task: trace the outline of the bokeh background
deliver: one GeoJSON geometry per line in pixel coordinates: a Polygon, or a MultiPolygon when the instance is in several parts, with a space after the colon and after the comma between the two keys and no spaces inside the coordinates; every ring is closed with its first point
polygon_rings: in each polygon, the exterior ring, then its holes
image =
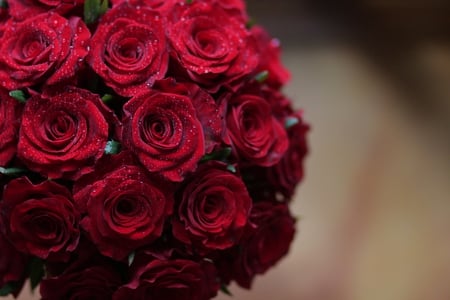
{"type": "MultiPolygon", "coordinates": [[[[298,188],[293,205],[294,214],[300,217],[297,236],[288,256],[266,275],[257,278],[251,292],[232,286],[233,298],[220,294],[217,299],[254,300],[450,300],[450,2],[446,0],[248,0],[248,9],[255,22],[263,25],[283,43],[283,61],[292,72],[292,80],[285,91],[295,102],[295,107],[304,109],[305,117],[312,127],[309,137],[310,153],[307,159],[305,182],[298,188]]],[[[25,291],[20,299],[37,299],[25,291]]]]}

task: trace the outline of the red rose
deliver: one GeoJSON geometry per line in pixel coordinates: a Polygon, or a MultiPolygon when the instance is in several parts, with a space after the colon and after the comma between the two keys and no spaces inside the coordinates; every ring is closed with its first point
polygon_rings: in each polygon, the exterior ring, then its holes
{"type": "Polygon", "coordinates": [[[172,77],[167,79],[158,81],[153,88],[161,92],[168,94],[182,95],[188,97],[191,101],[196,111],[196,114],[198,119],[202,125],[203,132],[205,140],[205,153],[209,154],[222,143],[222,136],[224,128],[223,123],[223,118],[220,113],[219,108],[212,96],[195,84],[191,83],[177,83],[172,77]]]}
{"type": "Polygon", "coordinates": [[[226,110],[227,136],[232,146],[236,156],[246,164],[253,165],[257,165],[266,167],[271,166],[279,162],[288,148],[289,143],[286,132],[281,123],[272,115],[272,111],[268,102],[259,94],[245,91],[239,94],[225,96],[222,100],[223,106],[226,106],[226,110]]]}
{"type": "Polygon", "coordinates": [[[170,190],[163,183],[148,176],[145,169],[134,164],[128,153],[123,152],[119,155],[106,157],[98,163],[96,171],[82,178],[74,187],[74,198],[84,216],[81,222],[82,227],[102,254],[117,260],[122,260],[138,247],[148,244],[161,236],[166,217],[172,212],[173,201],[170,190]]]}
{"type": "Polygon", "coordinates": [[[29,258],[24,254],[18,251],[6,238],[0,230],[0,289],[7,284],[12,284],[15,288],[13,292],[16,297],[19,292],[26,278],[26,269],[28,262],[29,258]]]}
{"type": "MultiPolygon", "coordinates": [[[[125,146],[137,155],[140,161],[150,172],[154,172],[171,181],[182,181],[186,173],[190,172],[195,170],[199,161],[205,153],[205,134],[199,115],[207,116],[194,108],[194,103],[201,103],[189,97],[196,95],[183,92],[179,95],[178,87],[169,83],[163,83],[163,90],[159,91],[155,90],[136,96],[127,102],[124,106],[123,134],[122,139],[125,146]]],[[[196,94],[204,99],[204,107],[207,113],[211,106],[217,108],[210,97],[203,97],[204,93],[200,92],[196,94]]],[[[211,125],[215,126],[218,118],[216,110],[215,115],[211,115],[211,125]]],[[[200,118],[206,120],[205,116],[200,118]]]]}
{"type": "Polygon", "coordinates": [[[0,7],[0,38],[1,38],[5,29],[5,25],[10,17],[9,14],[9,10],[6,8],[0,7]]]}
{"type": "Polygon", "coordinates": [[[289,81],[290,77],[290,73],[284,66],[280,58],[281,54],[280,43],[277,39],[272,38],[261,26],[254,26],[251,28],[251,32],[257,42],[257,50],[260,55],[260,62],[256,72],[268,71],[268,78],[263,82],[266,84],[273,87],[278,89],[289,81]]]}
{"type": "Polygon", "coordinates": [[[16,154],[17,142],[17,134],[18,136],[20,122],[22,110],[22,105],[16,100],[12,98],[4,91],[0,88],[0,166],[5,166],[12,158],[16,154]]]}
{"type": "Polygon", "coordinates": [[[92,171],[95,161],[103,155],[109,133],[113,129],[109,127],[115,123],[112,111],[103,104],[98,95],[82,89],[69,87],[53,96],[48,95],[34,96],[27,101],[23,113],[18,146],[18,155],[29,168],[51,178],[60,178],[75,179],[92,171]]]}
{"type": "Polygon", "coordinates": [[[123,96],[133,96],[152,86],[155,80],[161,79],[165,76],[168,66],[168,53],[164,28],[164,19],[157,12],[145,7],[136,8],[127,3],[123,3],[110,10],[102,17],[95,33],[90,42],[91,50],[87,58],[88,62],[94,70],[114,91],[123,96]]]}
{"type": "Polygon", "coordinates": [[[304,173],[304,159],[308,151],[307,144],[306,135],[309,129],[309,126],[303,122],[300,114],[289,117],[294,122],[299,122],[287,130],[290,142],[288,150],[279,163],[268,169],[267,170],[268,178],[271,185],[275,190],[281,192],[281,193],[285,200],[290,200],[294,193],[296,185],[302,180],[304,173]]]}
{"type": "Polygon", "coordinates": [[[172,12],[174,6],[179,3],[185,3],[186,0],[112,0],[113,6],[114,7],[118,6],[123,3],[126,2],[130,3],[131,5],[136,7],[138,6],[142,7],[146,6],[150,8],[155,11],[159,12],[162,16],[166,16],[172,12]]]}
{"type": "Polygon", "coordinates": [[[249,226],[244,238],[238,248],[234,248],[231,252],[231,256],[224,255],[219,265],[223,275],[231,275],[231,277],[224,280],[233,279],[242,287],[249,289],[256,274],[262,274],[272,267],[283,257],[287,254],[295,234],[295,219],[290,215],[288,206],[284,203],[258,202],[254,204],[251,214],[250,220],[253,225],[249,226]]]}
{"type": "Polygon", "coordinates": [[[14,246],[21,251],[38,257],[43,259],[52,258],[66,258],[68,252],[72,252],[78,244],[79,236],[78,221],[79,223],[79,213],[71,201],[71,193],[64,187],[52,181],[45,181],[36,185],[30,182],[28,178],[23,177],[9,182],[4,189],[3,200],[0,204],[1,217],[2,221],[5,226],[4,230],[6,235],[11,241],[14,246]]]}
{"type": "Polygon", "coordinates": [[[75,7],[83,4],[85,0],[69,0],[71,1],[63,0],[8,0],[8,5],[10,10],[10,14],[17,20],[21,20],[32,17],[36,15],[50,11],[63,15],[75,8],[75,7]]]}
{"type": "Polygon", "coordinates": [[[78,17],[73,17],[68,20],[55,13],[44,13],[20,22],[9,21],[5,28],[4,34],[0,39],[0,86],[10,90],[33,86],[37,84],[44,83],[51,85],[73,78],[88,52],[87,46],[90,33],[85,24],[78,17]]]}
{"type": "Polygon", "coordinates": [[[194,1],[192,5],[184,5],[185,9],[169,28],[169,37],[172,48],[172,56],[187,73],[190,79],[212,92],[217,92],[222,85],[233,89],[238,85],[237,81],[254,71],[260,59],[255,49],[255,42],[246,29],[243,21],[229,13],[220,6],[212,3],[194,1]]]}
{"type": "Polygon", "coordinates": [[[178,214],[174,215],[172,222],[172,227],[173,233],[176,238],[184,243],[200,250],[225,249],[230,247],[238,243],[248,220],[248,215],[252,204],[252,200],[249,196],[245,185],[239,177],[229,171],[224,170],[221,164],[216,165],[208,164],[200,166],[199,170],[186,180],[185,184],[181,190],[177,192],[178,208],[178,214]]]}
{"type": "Polygon", "coordinates": [[[82,299],[111,299],[114,292],[121,284],[121,276],[113,265],[109,263],[98,265],[88,265],[86,268],[78,270],[69,270],[61,275],[56,277],[45,278],[40,285],[41,300],[82,299]]]}
{"type": "Polygon", "coordinates": [[[146,260],[137,258],[131,267],[134,269],[129,283],[119,288],[117,292],[113,295],[113,300],[121,300],[125,299],[132,300],[151,299],[160,300],[164,299],[189,300],[208,300],[216,296],[219,288],[216,278],[216,271],[213,265],[206,261],[199,263],[190,260],[180,259],[148,259],[146,260]]]}

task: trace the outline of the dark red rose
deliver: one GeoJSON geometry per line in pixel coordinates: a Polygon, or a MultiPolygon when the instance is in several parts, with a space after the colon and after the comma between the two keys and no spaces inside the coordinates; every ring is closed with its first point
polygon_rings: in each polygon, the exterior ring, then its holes
{"type": "Polygon", "coordinates": [[[218,265],[222,275],[230,278],[223,278],[227,281],[232,278],[241,286],[248,289],[251,287],[255,275],[264,273],[278,262],[283,257],[287,254],[295,234],[295,220],[290,214],[289,209],[286,203],[262,202],[256,202],[253,207],[250,218],[252,225],[248,227],[247,231],[240,245],[224,255],[218,265]]]}
{"type": "Polygon", "coordinates": [[[164,20],[157,12],[145,7],[136,8],[125,2],[108,11],[101,19],[96,31],[90,42],[91,50],[87,58],[88,62],[94,70],[114,91],[123,96],[133,96],[152,86],[155,80],[161,79],[165,76],[168,66],[168,51],[166,47],[165,25],[164,20]]]}
{"type": "Polygon", "coordinates": [[[216,277],[216,270],[212,264],[206,261],[199,263],[190,260],[180,259],[155,259],[145,260],[136,259],[132,266],[134,271],[128,284],[120,287],[113,297],[113,300],[121,300],[125,299],[132,300],[150,299],[157,300],[175,299],[178,300],[208,300],[216,296],[219,286],[216,277]]]}
{"type": "Polygon", "coordinates": [[[2,221],[5,226],[4,230],[6,235],[17,249],[21,251],[38,257],[44,259],[51,258],[64,259],[68,253],[73,251],[77,247],[79,238],[79,231],[78,227],[79,219],[79,213],[71,201],[71,194],[67,188],[52,181],[45,181],[36,185],[30,182],[28,178],[22,177],[9,182],[4,189],[3,200],[0,204],[0,209],[2,221]]]}
{"type": "Polygon", "coordinates": [[[50,11],[63,15],[75,8],[75,7],[83,4],[85,0],[7,0],[10,11],[10,13],[16,20],[21,20],[32,17],[36,15],[50,11]]]}
{"type": "Polygon", "coordinates": [[[186,174],[195,170],[199,161],[205,153],[205,138],[202,124],[198,118],[193,102],[188,96],[176,94],[176,89],[172,91],[152,91],[134,97],[124,105],[123,133],[122,138],[124,145],[134,153],[140,161],[150,172],[157,173],[168,180],[177,182],[182,181],[186,174]]]}
{"type": "Polygon", "coordinates": [[[286,132],[282,124],[272,115],[272,111],[269,104],[262,96],[251,92],[249,93],[245,92],[238,94],[229,95],[222,99],[222,104],[226,109],[227,138],[231,144],[236,155],[244,164],[253,165],[257,165],[266,167],[271,166],[279,162],[288,148],[289,143],[286,132]]]}
{"type": "Polygon", "coordinates": [[[260,55],[260,62],[256,72],[268,71],[268,78],[264,82],[264,83],[277,89],[279,88],[288,82],[290,78],[290,73],[284,66],[281,60],[281,51],[280,44],[279,40],[273,38],[260,26],[254,26],[251,28],[251,32],[257,42],[257,51],[260,55]]]}
{"type": "Polygon", "coordinates": [[[297,123],[287,129],[289,140],[290,141],[288,150],[279,163],[268,169],[267,170],[268,178],[274,190],[281,192],[282,199],[287,201],[291,199],[294,193],[296,185],[302,180],[304,173],[304,159],[308,151],[306,136],[309,130],[309,126],[302,121],[301,112],[296,115],[292,115],[288,121],[297,123]]]}
{"type": "Polygon", "coordinates": [[[172,225],[173,235],[179,240],[200,250],[226,249],[238,243],[245,227],[247,224],[249,212],[252,204],[252,200],[249,196],[245,185],[239,177],[227,170],[220,164],[207,164],[201,166],[198,171],[186,180],[185,184],[181,190],[177,192],[178,210],[178,214],[173,216],[172,225]]]}
{"type": "Polygon", "coordinates": [[[40,285],[41,300],[59,300],[63,299],[67,300],[90,299],[111,299],[114,292],[121,284],[121,276],[113,264],[105,264],[107,263],[99,265],[88,265],[86,268],[78,270],[69,270],[61,275],[56,277],[45,278],[40,285]]]}
{"type": "Polygon", "coordinates": [[[17,137],[18,135],[22,109],[23,106],[16,100],[10,97],[7,92],[0,89],[0,166],[5,166],[13,157],[16,153],[17,147],[17,137]]]}
{"type": "Polygon", "coordinates": [[[0,39],[0,86],[10,90],[33,86],[42,83],[53,85],[73,78],[88,52],[88,41],[90,33],[83,21],[77,17],[66,19],[55,13],[44,13],[20,22],[9,21],[5,28],[4,34],[0,39]]]}
{"type": "Polygon", "coordinates": [[[0,289],[7,284],[13,284],[15,288],[14,294],[17,296],[26,278],[26,268],[28,263],[29,257],[26,255],[18,251],[6,238],[0,230],[0,289]]]}
{"type": "Polygon", "coordinates": [[[103,155],[109,134],[112,130],[111,126],[114,119],[112,111],[103,104],[98,95],[76,88],[69,87],[53,96],[48,95],[34,96],[27,101],[23,113],[18,146],[18,155],[29,168],[51,178],[58,178],[75,179],[92,171],[95,161],[103,155]]]}
{"type": "Polygon", "coordinates": [[[165,184],[148,176],[146,170],[139,166],[133,164],[133,160],[128,153],[123,152],[119,155],[106,157],[98,163],[96,172],[88,175],[77,182],[74,188],[74,199],[84,216],[81,222],[82,227],[102,254],[117,260],[121,260],[125,258],[134,250],[139,247],[150,243],[161,236],[166,217],[172,212],[173,200],[171,191],[165,184]]]}
{"type": "MultiPolygon", "coordinates": [[[[211,92],[217,92],[222,85],[234,89],[240,84],[239,80],[253,72],[259,62],[259,56],[255,49],[255,42],[245,27],[244,21],[235,17],[218,4],[194,1],[192,5],[184,5],[185,9],[169,28],[169,37],[172,48],[172,57],[186,71],[189,78],[211,92]]],[[[180,72],[180,68],[176,72],[180,72]]]]}

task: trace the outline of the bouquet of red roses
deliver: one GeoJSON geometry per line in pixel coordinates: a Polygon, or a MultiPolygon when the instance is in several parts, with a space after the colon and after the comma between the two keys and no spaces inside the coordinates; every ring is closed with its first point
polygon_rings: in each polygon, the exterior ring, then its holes
{"type": "Polygon", "coordinates": [[[291,103],[280,91],[289,76],[279,59],[279,44],[260,27],[252,25],[242,0],[114,0],[110,3],[104,0],[7,0],[0,3],[0,295],[19,294],[26,279],[30,279],[33,288],[39,285],[42,299],[106,299],[205,300],[214,297],[220,289],[227,293],[227,286],[232,280],[249,289],[255,275],[264,273],[286,254],[295,232],[295,223],[288,206],[296,185],[302,178],[308,126],[302,120],[301,113],[293,110],[291,103]]]}

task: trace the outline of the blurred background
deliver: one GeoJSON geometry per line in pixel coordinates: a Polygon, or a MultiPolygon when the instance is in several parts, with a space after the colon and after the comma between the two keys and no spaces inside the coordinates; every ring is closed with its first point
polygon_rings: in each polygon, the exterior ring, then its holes
{"type": "MultiPolygon", "coordinates": [[[[305,109],[305,118],[313,125],[309,137],[310,153],[306,163],[306,179],[298,189],[293,206],[294,214],[301,217],[296,238],[289,255],[266,275],[258,277],[251,292],[232,286],[233,299],[221,294],[216,300],[234,299],[241,300],[450,300],[450,0],[248,0],[248,9],[255,22],[264,26],[282,42],[285,63],[292,72],[292,79],[285,91],[295,102],[295,107],[305,109]]],[[[21,300],[30,298],[22,294],[21,300]]]]}

